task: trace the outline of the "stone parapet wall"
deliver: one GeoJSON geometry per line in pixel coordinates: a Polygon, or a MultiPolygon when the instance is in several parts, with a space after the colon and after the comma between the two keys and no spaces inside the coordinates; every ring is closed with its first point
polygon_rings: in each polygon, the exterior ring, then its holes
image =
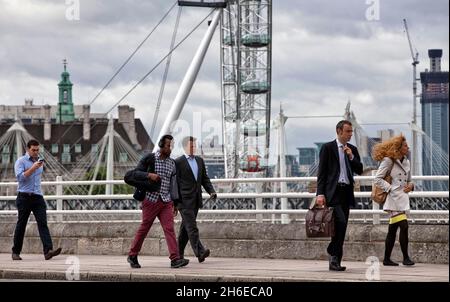
{"type": "MultiPolygon", "coordinates": [[[[306,237],[304,223],[296,222],[288,224],[279,224],[244,222],[199,222],[198,226],[203,244],[210,249],[212,257],[266,258],[285,259],[327,259],[326,248],[330,239],[312,239],[306,237]]],[[[50,222],[49,227],[53,238],[54,246],[61,246],[65,254],[87,254],[126,255],[140,222],[50,222]]],[[[409,228],[410,253],[415,262],[431,263],[449,263],[449,225],[411,224],[409,228]]],[[[344,260],[351,260],[364,261],[370,256],[375,256],[382,260],[384,252],[384,242],[387,231],[387,225],[358,224],[354,223],[348,225],[346,241],[344,247],[344,260]]],[[[146,255],[168,255],[165,238],[160,224],[156,222],[150,231],[144,243],[141,254],[146,255]]],[[[35,223],[29,222],[27,229],[22,253],[42,253],[42,246],[35,223]]],[[[5,222],[0,224],[0,253],[10,253],[11,249],[15,223],[5,222]]],[[[402,260],[400,249],[397,241],[392,258],[396,260],[402,260]]],[[[188,244],[185,255],[193,257],[192,250],[188,244]]],[[[179,228],[178,222],[175,229],[179,228]]]]}

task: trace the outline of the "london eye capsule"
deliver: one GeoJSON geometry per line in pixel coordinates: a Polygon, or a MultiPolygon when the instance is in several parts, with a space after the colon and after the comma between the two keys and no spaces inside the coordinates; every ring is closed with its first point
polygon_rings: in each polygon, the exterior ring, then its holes
{"type": "Polygon", "coordinates": [[[250,33],[242,36],[242,44],[248,47],[263,47],[268,45],[270,41],[269,42],[269,37],[267,34],[259,33],[250,33]]]}
{"type": "Polygon", "coordinates": [[[192,1],[186,1],[178,0],[178,5],[181,6],[187,6],[204,7],[223,8],[224,8],[228,5],[227,4],[228,1],[221,0],[223,1],[204,0],[192,1]]]}

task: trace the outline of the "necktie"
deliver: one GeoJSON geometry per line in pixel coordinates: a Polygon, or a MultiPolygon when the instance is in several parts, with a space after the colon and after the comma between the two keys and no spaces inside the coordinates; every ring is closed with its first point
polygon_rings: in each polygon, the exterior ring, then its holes
{"type": "Polygon", "coordinates": [[[344,150],[344,156],[345,162],[347,173],[348,179],[349,177],[350,182],[352,182],[353,176],[350,163],[348,155],[347,155],[344,150]]]}

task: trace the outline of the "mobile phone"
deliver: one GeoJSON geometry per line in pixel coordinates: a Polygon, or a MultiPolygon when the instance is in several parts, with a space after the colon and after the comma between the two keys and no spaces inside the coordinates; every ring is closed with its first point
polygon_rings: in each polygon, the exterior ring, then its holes
{"type": "Polygon", "coordinates": [[[40,163],[44,162],[44,159],[43,158],[39,158],[38,161],[40,163]]]}

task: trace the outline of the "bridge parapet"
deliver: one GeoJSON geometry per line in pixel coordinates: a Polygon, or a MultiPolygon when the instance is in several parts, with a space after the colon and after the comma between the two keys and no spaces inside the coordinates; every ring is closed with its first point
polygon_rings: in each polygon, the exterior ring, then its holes
{"type": "MultiPolygon", "coordinates": [[[[288,259],[327,259],[326,249],[329,239],[314,239],[306,238],[305,225],[301,222],[292,222],[288,224],[259,224],[251,222],[199,222],[199,227],[202,241],[212,252],[215,257],[261,258],[288,259]]],[[[126,255],[140,222],[117,221],[113,222],[50,222],[49,226],[55,245],[62,247],[65,253],[72,254],[87,254],[126,255]]],[[[449,229],[448,224],[410,224],[409,232],[410,248],[411,254],[415,261],[427,263],[449,263],[449,229]]],[[[384,242],[387,230],[387,224],[376,225],[365,223],[349,223],[345,246],[344,260],[365,261],[368,256],[376,256],[382,259],[384,251],[384,242]]],[[[165,239],[159,223],[155,223],[143,244],[142,255],[164,256],[168,255],[165,239]]],[[[42,253],[42,247],[35,222],[30,224],[27,229],[23,253],[42,253]]],[[[0,253],[10,253],[15,223],[0,223],[0,253]]],[[[397,242],[393,254],[393,259],[401,260],[400,249],[397,242]]],[[[187,246],[185,255],[193,256],[190,246],[187,246]]],[[[175,229],[179,227],[178,221],[175,229]]]]}

